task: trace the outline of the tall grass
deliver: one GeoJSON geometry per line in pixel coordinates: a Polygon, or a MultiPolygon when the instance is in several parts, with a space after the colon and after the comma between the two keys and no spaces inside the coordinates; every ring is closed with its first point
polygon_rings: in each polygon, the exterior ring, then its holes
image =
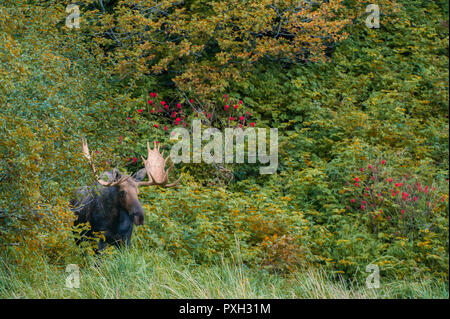
{"type": "Polygon", "coordinates": [[[68,274],[64,265],[54,265],[37,253],[31,254],[27,263],[32,264],[33,268],[20,266],[16,264],[8,264],[6,255],[0,255],[0,298],[448,298],[448,283],[439,283],[431,281],[408,282],[404,281],[386,282],[382,280],[380,289],[369,289],[362,285],[350,284],[332,278],[321,270],[311,270],[294,273],[288,276],[272,274],[259,270],[246,268],[238,258],[230,261],[223,260],[215,265],[188,265],[172,259],[166,252],[133,248],[128,250],[115,251],[111,254],[99,257],[83,257],[80,266],[81,279],[79,288],[66,288],[65,284],[68,274]]]}

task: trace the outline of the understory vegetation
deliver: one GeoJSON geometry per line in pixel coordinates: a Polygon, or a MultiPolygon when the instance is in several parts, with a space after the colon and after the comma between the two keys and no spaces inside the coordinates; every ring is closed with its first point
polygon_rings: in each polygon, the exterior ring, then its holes
{"type": "Polygon", "coordinates": [[[448,1],[379,1],[381,16],[378,30],[365,26],[367,1],[246,1],[165,0],[159,1],[80,1],[80,29],[65,26],[69,1],[7,0],[0,3],[0,298],[448,298],[449,252],[449,144],[448,1]],[[128,175],[141,169],[147,141],[158,141],[166,154],[176,142],[170,138],[174,127],[191,128],[193,119],[201,119],[202,128],[278,128],[279,141],[277,173],[260,175],[261,163],[207,164],[176,164],[169,178],[183,177],[178,188],[142,187],[139,198],[145,210],[145,224],[134,229],[131,249],[123,250],[109,248],[97,257],[91,247],[79,248],[74,244],[72,228],[74,215],[68,206],[76,188],[94,183],[95,177],[81,151],[81,138],[86,137],[98,171],[116,168],[128,175]],[[78,264],[81,274],[80,289],[68,289],[65,285],[67,264],[78,264]],[[371,289],[366,286],[368,264],[379,267],[380,289],[371,289]]]}

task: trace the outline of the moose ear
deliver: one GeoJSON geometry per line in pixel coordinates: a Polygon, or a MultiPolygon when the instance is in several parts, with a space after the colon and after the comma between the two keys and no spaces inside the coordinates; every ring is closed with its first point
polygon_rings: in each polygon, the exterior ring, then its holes
{"type": "Polygon", "coordinates": [[[145,168],[144,168],[142,169],[141,169],[132,175],[132,178],[135,179],[135,180],[140,182],[140,181],[144,180],[147,175],[145,168]]]}
{"type": "Polygon", "coordinates": [[[113,168],[111,172],[112,174],[112,179],[115,183],[116,182],[122,177],[122,175],[118,169],[114,168],[114,170],[113,168]]]}

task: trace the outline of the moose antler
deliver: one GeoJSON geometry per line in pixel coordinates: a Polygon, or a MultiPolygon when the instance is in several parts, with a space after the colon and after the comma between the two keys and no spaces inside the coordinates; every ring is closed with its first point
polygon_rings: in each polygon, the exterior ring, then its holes
{"type": "MultiPolygon", "coordinates": [[[[168,178],[170,170],[174,167],[173,162],[170,167],[165,172],[165,165],[169,158],[169,155],[165,160],[163,157],[164,151],[161,155],[159,151],[161,146],[154,141],[154,150],[150,148],[149,142],[147,142],[148,158],[146,159],[142,157],[149,180],[146,182],[137,182],[137,186],[145,186],[158,185],[166,187],[173,187],[177,185],[181,179],[181,177],[172,183],[169,183],[168,178]]],[[[114,176],[111,181],[107,182],[100,178],[97,174],[93,159],[89,151],[87,140],[83,136],[82,141],[82,151],[84,155],[89,161],[93,171],[100,184],[104,186],[116,186],[126,181],[131,176],[127,175],[121,176],[116,182],[114,176]]]]}
{"type": "Polygon", "coordinates": [[[95,175],[96,173],[96,169],[92,158],[90,154],[88,145],[87,141],[85,137],[82,137],[82,151],[84,155],[89,161],[94,173],[95,175]]]}
{"type": "Polygon", "coordinates": [[[149,141],[147,144],[148,155],[146,160],[143,156],[142,158],[148,176],[149,182],[139,182],[138,186],[158,185],[166,187],[173,187],[177,185],[180,181],[181,177],[174,182],[169,184],[168,176],[171,169],[172,169],[174,165],[173,162],[166,172],[164,169],[167,162],[170,156],[168,156],[165,160],[163,156],[164,152],[161,154],[159,151],[161,146],[155,142],[153,151],[150,147],[149,141]]]}
{"type": "Polygon", "coordinates": [[[113,178],[112,181],[106,182],[102,179],[98,179],[98,183],[102,184],[101,185],[110,187],[118,185],[124,182],[129,178],[132,176],[127,175],[123,175],[116,181],[115,182],[113,178]]]}
{"type": "Polygon", "coordinates": [[[82,137],[82,151],[84,155],[89,161],[95,176],[98,180],[99,183],[104,186],[115,186],[120,184],[127,180],[130,176],[128,175],[124,175],[120,177],[117,181],[114,181],[115,177],[110,181],[107,182],[100,178],[97,174],[93,159],[90,153],[87,141],[85,137],[82,137]]]}

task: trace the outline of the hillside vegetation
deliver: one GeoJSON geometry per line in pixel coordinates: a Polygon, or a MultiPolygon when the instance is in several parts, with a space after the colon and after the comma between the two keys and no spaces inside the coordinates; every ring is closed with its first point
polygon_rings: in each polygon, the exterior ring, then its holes
{"type": "Polygon", "coordinates": [[[5,0],[0,7],[0,297],[177,298],[448,298],[449,250],[449,141],[448,3],[444,1],[379,1],[381,16],[378,30],[365,27],[367,1],[357,0],[317,2],[287,1],[219,1],[189,0],[137,1],[130,0],[78,1],[81,10],[80,29],[65,26],[69,1],[5,0]],[[278,128],[279,144],[277,173],[261,176],[259,168],[267,164],[176,164],[170,179],[183,175],[180,186],[169,190],[157,187],[142,188],[139,198],[145,210],[145,225],[135,228],[131,250],[108,249],[98,257],[90,247],[76,247],[71,229],[74,218],[68,203],[76,188],[94,183],[95,177],[81,151],[81,138],[86,136],[98,171],[115,167],[130,174],[142,168],[141,156],[146,154],[146,141],[159,141],[167,153],[174,144],[170,132],[177,127],[190,128],[194,119],[201,119],[203,128],[251,127],[278,128]],[[79,264],[82,278],[80,289],[64,288],[67,264],[79,264]],[[366,288],[367,265],[379,266],[380,289],[366,288]]]}

